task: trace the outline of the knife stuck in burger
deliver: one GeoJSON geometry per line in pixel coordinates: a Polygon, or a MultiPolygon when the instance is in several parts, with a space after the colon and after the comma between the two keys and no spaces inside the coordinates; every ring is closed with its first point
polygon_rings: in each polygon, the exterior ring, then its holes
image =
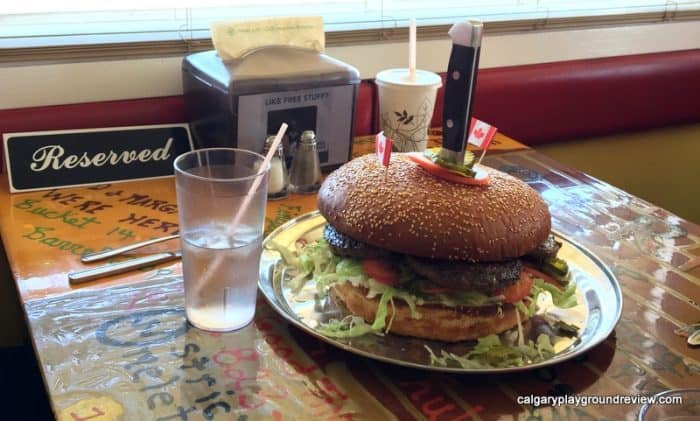
{"type": "Polygon", "coordinates": [[[454,24],[448,33],[453,42],[446,75],[442,116],[442,146],[433,150],[427,150],[423,153],[411,153],[409,158],[432,174],[458,183],[488,185],[488,174],[475,166],[474,155],[466,149],[470,126],[472,120],[471,113],[476,84],[483,28],[483,23],[476,21],[465,21],[454,24]]]}

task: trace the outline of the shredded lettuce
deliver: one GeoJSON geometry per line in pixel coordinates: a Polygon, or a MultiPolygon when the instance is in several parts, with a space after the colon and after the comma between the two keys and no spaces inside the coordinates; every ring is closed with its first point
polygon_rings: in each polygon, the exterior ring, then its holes
{"type": "Polygon", "coordinates": [[[292,266],[298,266],[299,264],[297,256],[286,247],[283,246],[272,239],[268,245],[268,247],[271,249],[276,251],[280,253],[281,258],[285,265],[292,266]]]}
{"type": "Polygon", "coordinates": [[[298,256],[295,260],[298,273],[291,279],[290,284],[292,291],[296,293],[302,289],[306,283],[313,279],[318,292],[323,293],[333,284],[339,282],[349,282],[356,286],[362,286],[368,289],[368,298],[380,297],[380,311],[385,310],[388,302],[395,298],[403,301],[409,306],[413,318],[419,319],[421,315],[417,310],[417,306],[427,303],[441,303],[448,306],[468,305],[485,305],[501,301],[476,292],[465,292],[452,295],[444,294],[430,294],[420,291],[426,280],[417,278],[415,274],[405,267],[401,267],[400,280],[401,287],[397,288],[378,282],[367,275],[363,270],[359,260],[351,258],[342,258],[334,256],[325,240],[320,240],[309,244],[298,252],[298,256]],[[383,296],[385,303],[381,302],[383,296]]]}
{"type": "Polygon", "coordinates": [[[377,331],[381,331],[386,325],[386,318],[388,314],[388,303],[393,299],[393,295],[392,291],[388,290],[382,294],[379,302],[376,313],[374,321],[372,325],[372,330],[377,331]]]}
{"type": "Polygon", "coordinates": [[[529,340],[527,344],[511,346],[503,344],[497,335],[493,334],[481,338],[470,352],[461,356],[441,350],[439,356],[429,347],[425,344],[430,356],[431,364],[445,366],[455,363],[463,368],[468,369],[501,368],[526,365],[543,361],[550,358],[554,355],[554,349],[548,336],[544,334],[539,335],[536,342],[529,340]]]}
{"type": "Polygon", "coordinates": [[[350,315],[340,320],[334,319],[322,324],[316,328],[317,331],[325,336],[335,338],[351,338],[361,336],[373,332],[372,328],[361,316],[350,315]]]}
{"type": "MultiPolygon", "coordinates": [[[[285,260],[293,261],[298,272],[289,285],[298,292],[313,278],[318,294],[324,294],[334,283],[345,282],[366,288],[368,298],[378,297],[379,301],[375,317],[371,324],[357,315],[349,315],[340,320],[334,319],[319,325],[316,330],[325,336],[335,338],[351,338],[369,334],[381,335],[390,331],[395,314],[395,300],[400,300],[410,307],[413,318],[418,319],[422,316],[417,310],[418,306],[427,303],[440,303],[447,306],[476,306],[497,304],[502,317],[502,297],[491,297],[477,292],[427,293],[429,282],[403,266],[399,276],[400,287],[394,287],[376,281],[365,273],[359,260],[351,258],[341,258],[334,255],[325,240],[319,240],[299,250],[297,256],[286,256],[285,260]]],[[[446,366],[455,364],[464,368],[496,368],[521,366],[546,360],[555,354],[549,336],[542,334],[535,340],[525,340],[519,319],[517,340],[503,342],[498,335],[490,335],[479,339],[474,348],[463,356],[441,350],[439,355],[426,345],[432,364],[446,366]]],[[[534,279],[532,297],[514,304],[518,310],[529,317],[535,316],[537,310],[537,295],[547,292],[551,295],[553,305],[562,308],[570,308],[577,305],[575,283],[571,282],[562,290],[540,279],[534,279]]]]}
{"type": "Polygon", "coordinates": [[[576,292],[576,286],[574,282],[569,282],[563,291],[555,286],[538,278],[534,278],[533,289],[535,298],[541,292],[546,291],[550,293],[552,297],[552,301],[554,305],[560,308],[571,308],[577,305],[576,292]]]}
{"type": "MultiPolygon", "coordinates": [[[[553,357],[555,352],[550,336],[543,334],[538,335],[536,341],[530,340],[525,343],[520,318],[518,317],[517,324],[517,344],[510,344],[516,340],[512,335],[512,341],[502,342],[501,338],[494,334],[480,338],[472,350],[464,355],[459,355],[441,350],[439,355],[426,345],[432,365],[456,365],[466,369],[503,368],[537,363],[553,357]]],[[[560,308],[570,308],[577,305],[575,282],[571,282],[562,290],[540,279],[534,278],[532,298],[527,298],[529,303],[521,301],[513,304],[518,310],[516,318],[521,312],[529,317],[534,316],[538,310],[537,301],[540,294],[548,293],[552,299],[552,304],[560,308]]],[[[551,320],[547,313],[541,314],[555,330],[562,336],[574,336],[578,331],[578,327],[556,320],[551,320]]]]}
{"type": "Polygon", "coordinates": [[[335,273],[339,276],[356,277],[364,275],[361,265],[359,261],[355,259],[343,258],[336,265],[335,269],[335,273]]]}
{"type": "MultiPolygon", "coordinates": [[[[394,309],[394,299],[400,299],[408,305],[413,318],[418,319],[422,316],[417,310],[417,306],[423,304],[425,300],[412,291],[404,288],[397,288],[378,282],[367,275],[362,268],[360,261],[352,258],[341,258],[333,255],[327,243],[323,239],[307,245],[300,250],[296,259],[298,273],[290,282],[290,286],[295,293],[301,290],[307,282],[313,279],[318,293],[323,295],[331,285],[340,282],[349,282],[356,286],[366,287],[368,298],[380,297],[375,319],[371,325],[364,326],[356,319],[333,320],[321,325],[317,330],[322,334],[333,337],[346,337],[359,336],[369,332],[380,333],[389,332],[395,312],[388,309],[389,303],[394,309]]],[[[409,273],[405,272],[401,274],[408,282],[409,273]]]]}
{"type": "MultiPolygon", "coordinates": [[[[411,311],[412,318],[416,319],[420,319],[421,315],[417,310],[417,306],[425,303],[422,299],[411,293],[401,288],[395,288],[391,286],[377,282],[371,278],[369,278],[366,285],[369,288],[368,297],[371,298],[378,296],[384,297],[385,294],[390,294],[392,299],[397,297],[406,303],[411,311]]],[[[380,307],[381,305],[381,297],[380,299],[380,307]]]]}
{"type": "Polygon", "coordinates": [[[501,342],[498,336],[493,334],[483,337],[478,340],[477,344],[472,351],[473,354],[485,354],[491,349],[501,344],[501,342]]]}
{"type": "Polygon", "coordinates": [[[549,336],[545,334],[540,334],[537,338],[536,348],[542,360],[546,359],[552,356],[555,352],[549,336]]]}
{"type": "Polygon", "coordinates": [[[393,298],[396,291],[394,288],[389,288],[382,293],[374,320],[372,325],[367,324],[362,317],[350,315],[340,320],[334,319],[319,325],[316,330],[325,336],[337,338],[348,338],[360,336],[370,333],[375,333],[380,334],[386,330],[388,333],[396,311],[392,311],[388,327],[386,321],[389,314],[388,305],[391,303],[393,310],[393,298]]]}
{"type": "Polygon", "coordinates": [[[515,303],[515,306],[521,313],[526,314],[529,318],[530,316],[530,309],[522,302],[524,301],[519,301],[515,303]]]}
{"type": "Polygon", "coordinates": [[[537,297],[541,291],[535,291],[532,293],[532,297],[527,297],[523,300],[519,301],[514,304],[519,311],[524,314],[529,318],[530,318],[536,314],[538,309],[537,306],[537,297]],[[528,301],[527,305],[525,301],[528,301]]]}
{"type": "MultiPolygon", "coordinates": [[[[335,271],[335,267],[338,262],[339,258],[333,254],[327,244],[324,240],[319,240],[302,248],[296,260],[296,267],[299,273],[290,280],[290,285],[295,293],[301,290],[310,279],[315,278],[317,283],[321,280],[325,280],[326,284],[333,280],[333,275],[324,279],[320,277],[324,275],[332,275],[335,271]]],[[[326,285],[317,286],[322,287],[326,285]]]]}

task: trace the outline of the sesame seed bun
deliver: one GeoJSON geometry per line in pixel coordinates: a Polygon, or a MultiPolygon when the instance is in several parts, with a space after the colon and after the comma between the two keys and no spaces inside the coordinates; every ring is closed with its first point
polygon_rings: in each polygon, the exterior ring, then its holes
{"type": "Polygon", "coordinates": [[[536,191],[523,182],[509,175],[491,168],[484,167],[491,179],[489,186],[474,186],[453,183],[431,175],[400,153],[394,153],[387,171],[372,154],[356,158],[331,173],[323,183],[318,194],[318,208],[327,221],[342,233],[359,241],[395,252],[438,259],[478,261],[499,261],[520,257],[544,242],[550,233],[551,226],[549,209],[536,191]]]}
{"type": "MultiPolygon", "coordinates": [[[[419,306],[420,318],[413,318],[410,309],[406,303],[400,300],[394,300],[394,305],[388,313],[386,323],[393,317],[390,329],[390,333],[448,342],[455,342],[476,339],[491,334],[498,334],[511,328],[517,324],[516,308],[510,304],[502,305],[500,314],[496,305],[481,309],[472,307],[460,308],[451,308],[440,306],[419,306]]],[[[367,298],[367,290],[361,287],[356,287],[349,283],[340,283],[333,286],[331,291],[337,298],[341,300],[350,312],[364,318],[369,324],[374,320],[379,303],[379,297],[367,298]]],[[[524,322],[528,319],[524,313],[520,313],[521,321],[524,322]]]]}

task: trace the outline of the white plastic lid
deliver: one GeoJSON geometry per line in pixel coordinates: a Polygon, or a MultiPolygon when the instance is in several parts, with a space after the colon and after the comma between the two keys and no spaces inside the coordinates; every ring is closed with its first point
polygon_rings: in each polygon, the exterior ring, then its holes
{"type": "Polygon", "coordinates": [[[375,77],[375,82],[378,84],[392,85],[409,86],[442,86],[442,80],[440,76],[433,72],[417,69],[415,81],[411,81],[409,78],[409,72],[408,68],[397,68],[380,71],[375,77]]]}

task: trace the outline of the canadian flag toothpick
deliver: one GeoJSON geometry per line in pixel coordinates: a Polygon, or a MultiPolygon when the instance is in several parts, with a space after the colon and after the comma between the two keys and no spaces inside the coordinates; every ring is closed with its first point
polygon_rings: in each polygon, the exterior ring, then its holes
{"type": "Polygon", "coordinates": [[[388,167],[390,160],[392,148],[392,139],[385,136],[383,131],[376,134],[375,145],[375,149],[378,160],[383,166],[388,167]]]}
{"type": "Polygon", "coordinates": [[[468,139],[468,142],[478,147],[482,148],[482,153],[477,163],[480,164],[493,138],[497,131],[496,127],[472,117],[468,139]]]}
{"type": "Polygon", "coordinates": [[[389,166],[392,149],[392,139],[384,135],[383,130],[376,135],[375,142],[375,150],[377,158],[381,165],[385,166],[385,182],[388,172],[388,166],[389,166]]]}

